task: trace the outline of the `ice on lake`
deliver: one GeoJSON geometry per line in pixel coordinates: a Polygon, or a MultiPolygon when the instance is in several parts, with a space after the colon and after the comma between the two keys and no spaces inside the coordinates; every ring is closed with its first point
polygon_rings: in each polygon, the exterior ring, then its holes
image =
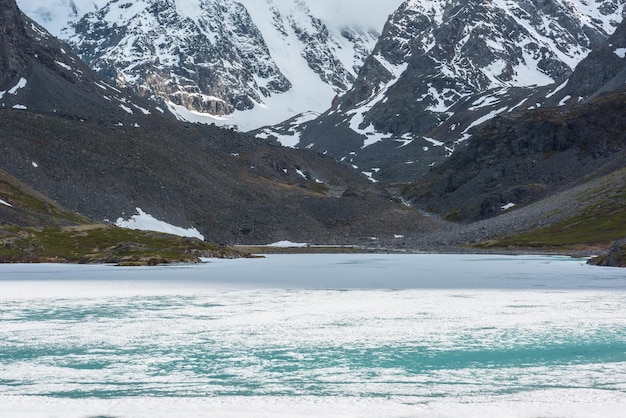
{"type": "Polygon", "coordinates": [[[585,261],[562,256],[410,255],[283,255],[251,260],[211,260],[203,265],[136,268],[106,266],[0,265],[0,417],[143,417],[200,416],[441,417],[473,416],[548,417],[621,417],[626,407],[626,270],[586,266],[585,261]]]}

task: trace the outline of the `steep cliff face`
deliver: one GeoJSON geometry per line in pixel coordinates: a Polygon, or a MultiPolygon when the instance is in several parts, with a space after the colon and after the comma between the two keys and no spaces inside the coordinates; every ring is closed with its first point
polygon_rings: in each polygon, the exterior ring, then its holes
{"type": "MultiPolygon", "coordinates": [[[[564,100],[554,92],[571,74],[581,60],[593,49],[601,45],[621,21],[624,6],[621,1],[586,2],[557,0],[548,2],[528,2],[434,0],[430,1],[405,1],[389,20],[372,54],[365,63],[352,89],[342,96],[337,107],[302,127],[299,147],[308,147],[350,161],[364,171],[375,172],[374,178],[391,181],[422,175],[434,164],[438,164],[464,141],[471,137],[470,130],[499,114],[528,109],[564,100]]],[[[574,101],[588,96],[581,91],[574,101]]]]}
{"type": "Polygon", "coordinates": [[[24,51],[26,44],[26,33],[21,15],[14,0],[0,0],[0,86],[2,86],[26,68],[26,60],[24,56],[24,51]]]}
{"type": "Polygon", "coordinates": [[[118,86],[131,86],[142,95],[168,98],[175,104],[202,112],[221,115],[251,108],[265,97],[286,91],[292,86],[273,62],[263,38],[244,7],[239,3],[219,1],[202,1],[197,11],[172,0],[145,0],[131,3],[117,0],[109,3],[97,12],[88,14],[75,25],[76,34],[69,39],[78,53],[106,79],[113,80],[118,86]]]}

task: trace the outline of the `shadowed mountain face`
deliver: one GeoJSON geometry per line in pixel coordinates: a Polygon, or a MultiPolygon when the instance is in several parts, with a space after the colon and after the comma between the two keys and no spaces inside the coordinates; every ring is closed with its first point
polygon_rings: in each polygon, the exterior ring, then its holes
{"type": "Polygon", "coordinates": [[[531,110],[512,112],[504,112],[471,132],[473,136],[446,161],[407,189],[407,198],[453,220],[471,221],[495,216],[514,206],[522,206],[566,188],[622,168],[626,163],[626,80],[626,22],[622,22],[611,37],[591,52],[577,67],[574,73],[550,93],[546,106],[531,110]]]}
{"type": "Polygon", "coordinates": [[[161,108],[102,82],[69,49],[19,12],[14,0],[2,0],[0,23],[2,40],[0,86],[0,168],[65,206],[99,221],[131,217],[138,207],[155,217],[176,225],[197,228],[208,240],[231,243],[266,243],[282,240],[333,243],[342,243],[420,233],[433,228],[433,223],[390,197],[365,178],[352,170],[314,152],[285,149],[270,141],[260,141],[217,127],[183,124],[169,117],[161,108]]]}

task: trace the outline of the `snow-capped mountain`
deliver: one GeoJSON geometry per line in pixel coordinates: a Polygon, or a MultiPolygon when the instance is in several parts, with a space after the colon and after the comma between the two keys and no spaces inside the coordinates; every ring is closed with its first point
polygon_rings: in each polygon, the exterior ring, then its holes
{"type": "MultiPolygon", "coordinates": [[[[82,58],[102,76],[118,86],[131,87],[144,96],[162,98],[170,102],[172,111],[187,120],[237,125],[241,131],[279,122],[304,111],[321,112],[326,109],[337,92],[344,92],[351,87],[360,68],[376,43],[386,14],[360,23],[350,16],[353,10],[326,2],[279,0],[260,1],[252,0],[140,0],[131,2],[124,0],[57,0],[53,1],[21,0],[20,5],[25,11],[71,44],[82,58]]],[[[391,13],[401,1],[387,2],[387,14],[391,13]]],[[[382,10],[379,4],[374,11],[382,10]]]]}
{"type": "MultiPolygon", "coordinates": [[[[279,135],[292,134],[293,143],[303,129],[298,146],[329,153],[339,159],[351,162],[361,170],[387,180],[396,180],[424,172],[447,156],[461,143],[471,137],[471,129],[501,113],[541,106],[571,74],[581,60],[595,47],[605,41],[622,19],[624,8],[624,0],[554,0],[541,2],[500,0],[432,0],[426,1],[406,0],[390,18],[371,56],[367,59],[352,88],[340,98],[338,106],[329,110],[318,119],[298,127],[290,126],[289,132],[279,127],[279,135]]],[[[579,97],[570,97],[561,104],[566,104],[585,99],[579,97]]],[[[275,135],[271,129],[258,134],[264,136],[275,135]]]]}
{"type": "MultiPolygon", "coordinates": [[[[278,241],[340,243],[370,241],[370,237],[395,240],[395,236],[419,234],[434,227],[434,222],[405,206],[349,168],[317,153],[277,146],[275,142],[256,140],[227,128],[179,122],[170,114],[155,107],[149,101],[105,83],[64,44],[20,12],[15,0],[0,0],[0,181],[10,176],[37,190],[67,208],[100,221],[123,218],[136,213],[149,214],[160,220],[187,230],[195,229],[212,242],[265,244],[278,241]]],[[[0,184],[0,199],[17,209],[22,205],[12,197],[26,195],[13,183],[8,189],[0,184]]],[[[36,206],[49,215],[73,223],[75,214],[68,217],[53,204],[42,206],[37,201],[36,206]]],[[[46,216],[26,213],[33,225],[41,225],[46,216]]],[[[15,217],[10,214],[0,220],[11,223],[15,217]]]]}

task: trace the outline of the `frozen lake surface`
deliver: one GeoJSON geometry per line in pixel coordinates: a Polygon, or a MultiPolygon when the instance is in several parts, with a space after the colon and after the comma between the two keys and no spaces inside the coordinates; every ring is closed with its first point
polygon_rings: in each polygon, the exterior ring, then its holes
{"type": "Polygon", "coordinates": [[[626,406],[626,270],[586,266],[585,261],[564,257],[457,255],[282,255],[253,260],[214,260],[202,265],[141,268],[61,265],[0,265],[0,417],[12,417],[272,417],[622,417],[626,406]]]}

